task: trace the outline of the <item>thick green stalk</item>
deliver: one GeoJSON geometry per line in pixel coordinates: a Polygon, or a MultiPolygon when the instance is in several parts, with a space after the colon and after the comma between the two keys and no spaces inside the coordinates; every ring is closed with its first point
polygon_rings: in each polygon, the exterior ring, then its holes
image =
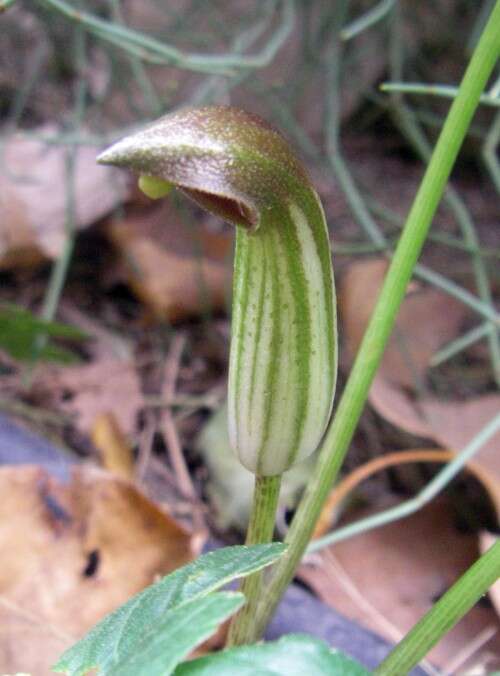
{"type": "Polygon", "coordinates": [[[417,623],[374,672],[378,676],[397,676],[408,673],[429,651],[481,598],[500,576],[500,541],[497,541],[442,597],[424,617],[417,623]]]}
{"type": "MultiPolygon", "coordinates": [[[[255,480],[254,493],[250,521],[247,532],[246,545],[261,544],[272,541],[281,482],[281,476],[264,476],[256,475],[255,480]]],[[[252,625],[257,603],[261,592],[263,571],[257,571],[243,580],[241,591],[245,594],[247,601],[245,605],[236,615],[231,622],[227,644],[232,646],[241,644],[248,631],[248,627],[252,625]]]]}
{"type": "Polygon", "coordinates": [[[250,642],[261,636],[283,593],[291,580],[310,539],[315,524],[345,456],[365,404],[370,386],[377,370],[414,268],[458,153],[489,77],[497,61],[500,51],[500,0],[496,4],[475,50],[456,97],[451,107],[408,217],[389,269],[375,309],[364,337],[333,421],[328,430],[315,469],[287,536],[288,550],[277,565],[259,605],[252,633],[246,636],[250,642]]]}

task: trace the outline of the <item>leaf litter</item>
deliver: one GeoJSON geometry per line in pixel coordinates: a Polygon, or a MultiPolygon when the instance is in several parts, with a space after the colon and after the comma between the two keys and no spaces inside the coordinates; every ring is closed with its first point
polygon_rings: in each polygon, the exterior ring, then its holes
{"type": "MultiPolygon", "coordinates": [[[[194,251],[190,232],[169,207],[165,205],[158,212],[154,226],[148,226],[148,215],[131,215],[102,224],[103,232],[112,239],[121,260],[122,278],[131,286],[145,308],[157,319],[178,321],[200,317],[210,307],[216,310],[224,308],[224,276],[221,265],[227,250],[227,241],[208,262],[200,263],[199,249],[194,251]],[[181,251],[176,251],[169,246],[173,238],[182,240],[181,251]],[[163,231],[168,232],[157,251],[152,235],[162,237],[163,231]]],[[[425,300],[408,309],[408,318],[400,320],[402,325],[386,355],[385,372],[392,377],[380,381],[386,388],[386,407],[382,410],[382,391],[376,391],[377,381],[371,393],[371,405],[393,423],[418,435],[433,438],[448,448],[449,442],[430,435],[429,423],[421,408],[423,400],[415,390],[415,374],[424,379],[429,356],[443,342],[456,336],[463,312],[461,307],[451,311],[450,298],[441,296],[433,304],[429,290],[422,290],[425,300]],[[410,340],[412,363],[408,364],[405,351],[401,352],[401,336],[410,325],[412,337],[431,316],[435,332],[423,336],[423,344],[410,340]]],[[[99,424],[100,416],[111,416],[128,443],[137,434],[137,415],[142,409],[143,399],[136,370],[130,360],[118,360],[100,355],[93,363],[67,371],[67,380],[59,387],[59,375],[54,376],[54,385],[59,392],[58,406],[71,413],[80,432],[88,436],[99,424]]],[[[6,236],[9,244],[0,263],[6,266],[29,265],[43,257],[56,255],[61,244],[64,220],[54,219],[55,233],[49,220],[46,234],[36,232],[14,199],[13,203],[18,213],[6,236]]],[[[383,179],[385,195],[387,184],[387,171],[375,170],[371,162],[359,162],[359,168],[383,179]]],[[[95,198],[99,188],[89,182],[88,203],[99,209],[103,201],[95,198]]],[[[395,180],[402,174],[398,165],[397,170],[390,178],[399,202],[401,196],[401,184],[395,180]]],[[[370,296],[365,289],[372,288],[373,279],[368,275],[368,283],[356,304],[361,309],[370,296]]],[[[231,452],[216,438],[213,453],[220,451],[220,458],[231,452]]],[[[197,238],[202,240],[201,248],[212,240],[196,226],[197,238]]],[[[447,532],[447,527],[438,527],[431,537],[438,537],[447,532]]],[[[221,499],[222,513],[235,503],[221,499]]],[[[236,481],[228,487],[237,499],[238,485],[236,481]]],[[[361,566],[368,557],[361,554],[356,560],[356,566],[361,566]]],[[[417,298],[422,291],[418,286],[411,289],[417,298]]],[[[344,219],[351,227],[352,217],[344,213],[344,219]]],[[[219,249],[219,237],[214,237],[213,242],[215,249],[219,249]]],[[[123,99],[113,103],[118,108],[124,108],[123,99]]],[[[57,173],[59,184],[65,179],[63,173],[57,173]]],[[[199,427],[204,419],[198,415],[195,423],[199,427]]],[[[383,71],[383,65],[377,62],[377,74],[383,71]]],[[[232,470],[220,469],[223,478],[232,470]]],[[[321,115],[320,107],[315,107],[314,115],[321,115]]],[[[124,321],[123,333],[131,327],[124,321]]],[[[239,514],[242,527],[246,516],[239,514]]],[[[346,324],[347,343],[351,342],[346,324]]],[[[186,434],[180,440],[185,447],[186,434]]],[[[378,551],[378,545],[373,543],[373,551],[378,551]]],[[[370,59],[369,70],[376,61],[370,59]]],[[[463,432],[457,427],[459,440],[463,432]]],[[[252,106],[256,102],[252,92],[252,106]]],[[[458,402],[440,402],[454,405],[458,402]]],[[[59,202],[59,215],[63,205],[59,202]]],[[[386,545],[381,542],[382,552],[386,545]]]]}
{"type": "Polygon", "coordinates": [[[105,228],[119,255],[123,275],[136,294],[157,319],[165,318],[174,322],[224,309],[230,288],[231,272],[228,262],[232,247],[232,238],[224,232],[212,231],[198,224],[193,225],[186,216],[182,216],[172,205],[172,200],[164,200],[160,206],[142,213],[131,213],[124,218],[108,220],[105,228]]]}
{"type": "MultiPolygon", "coordinates": [[[[466,534],[457,532],[448,500],[441,497],[403,521],[396,522],[336,544],[309,558],[299,574],[327,602],[345,614],[395,641],[428,610],[432,604],[496,537],[487,531],[466,534]]],[[[426,453],[453,458],[500,410],[500,395],[495,392],[484,392],[465,399],[446,400],[433,394],[427,379],[431,357],[442,345],[456,337],[468,317],[465,308],[443,293],[411,283],[399,314],[396,327],[369,393],[369,403],[378,414],[397,428],[417,437],[431,440],[446,450],[430,449],[426,453]]],[[[497,668],[500,649],[499,622],[491,608],[476,606],[430,654],[430,659],[450,674],[463,669],[497,668]]],[[[382,258],[351,264],[342,280],[340,300],[344,332],[344,362],[352,360],[361,339],[381,285],[387,264],[382,258]]],[[[498,433],[484,445],[468,466],[489,494],[500,524],[500,437],[498,433]]],[[[337,515],[332,513],[347,496],[352,501],[363,472],[370,476],[369,465],[382,467],[386,456],[381,456],[350,474],[331,494],[330,502],[322,516],[320,535],[337,515]]],[[[361,508],[348,510],[348,521],[372,514],[374,509],[361,508]]],[[[377,511],[393,504],[395,500],[385,494],[376,505],[377,511]]],[[[418,450],[410,448],[394,454],[417,460],[418,450]]],[[[500,587],[498,582],[490,592],[498,613],[500,587]]]]}
{"type": "Polygon", "coordinates": [[[0,578],[0,664],[4,672],[26,671],[41,676],[52,673],[49,668],[64,649],[81,636],[102,617],[157,578],[191,561],[198,552],[189,534],[164,511],[149,500],[131,483],[107,472],[88,466],[75,467],[67,484],[60,483],[41,468],[33,466],[0,468],[0,487],[2,498],[0,509],[0,541],[3,554],[0,578]]]}
{"type": "MultiPolygon", "coordinates": [[[[68,207],[65,186],[67,182],[66,151],[63,146],[49,145],[40,140],[19,134],[8,137],[2,147],[2,162],[3,170],[0,175],[0,269],[22,266],[27,267],[44,260],[57,258],[62,252],[67,236],[66,224],[68,207]]],[[[93,148],[80,148],[76,154],[73,176],[74,187],[75,225],[78,230],[94,223],[123,201],[127,193],[125,176],[95,164],[95,152],[93,148]]],[[[35,130],[40,134],[53,134],[57,129],[50,127],[35,130]]]]}

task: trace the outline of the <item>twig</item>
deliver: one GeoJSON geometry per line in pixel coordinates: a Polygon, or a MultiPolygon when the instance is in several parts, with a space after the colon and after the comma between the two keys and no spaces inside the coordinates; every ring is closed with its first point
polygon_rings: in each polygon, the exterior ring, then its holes
{"type": "Polygon", "coordinates": [[[135,475],[136,473],[136,479],[139,484],[143,483],[144,477],[151,460],[153,443],[157,425],[156,416],[150,411],[145,411],[145,418],[144,427],[140,434],[138,446],[138,458],[137,456],[135,475]]]}
{"type": "Polygon", "coordinates": [[[341,39],[347,41],[358,35],[388,15],[398,0],[381,0],[380,3],[344,28],[340,33],[341,39]]]}
{"type": "MultiPolygon", "coordinates": [[[[196,493],[185,460],[179,437],[169,406],[162,412],[161,421],[163,431],[167,445],[171,465],[177,478],[180,491],[185,497],[196,499],[196,493]]],[[[185,334],[177,333],[173,338],[165,365],[162,398],[170,404],[174,397],[177,378],[182,355],[186,342],[185,334]]]]}
{"type": "Polygon", "coordinates": [[[130,359],[132,350],[129,342],[126,338],[111,331],[67,301],[61,301],[59,308],[59,315],[70,323],[81,328],[86,333],[95,338],[99,343],[101,347],[101,351],[112,358],[125,359],[130,359]]]}
{"type": "MultiPolygon", "coordinates": [[[[161,413],[161,424],[168,450],[170,461],[177,480],[177,486],[181,494],[190,501],[193,507],[193,523],[196,531],[204,532],[205,528],[203,513],[203,507],[200,503],[185,461],[182,447],[170,406],[161,413]]],[[[177,378],[182,355],[186,342],[185,334],[177,333],[173,338],[165,365],[162,396],[168,403],[174,399],[177,378]]]]}

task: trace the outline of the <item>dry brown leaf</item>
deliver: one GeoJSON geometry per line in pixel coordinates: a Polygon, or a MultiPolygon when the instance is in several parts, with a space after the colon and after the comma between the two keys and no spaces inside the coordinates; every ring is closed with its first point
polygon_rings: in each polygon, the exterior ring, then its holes
{"type": "MultiPolygon", "coordinates": [[[[394,331],[383,357],[379,372],[387,379],[402,386],[414,386],[417,377],[422,377],[426,370],[431,357],[441,345],[455,337],[466,313],[463,305],[449,296],[434,289],[421,288],[414,282],[409,290],[400,310],[394,331]]],[[[345,348],[350,360],[354,357],[377,299],[387,267],[386,259],[371,259],[350,266],[342,281],[339,297],[340,310],[342,315],[345,339],[345,348]]]]}
{"type": "Polygon", "coordinates": [[[193,559],[194,553],[189,534],[128,482],[104,471],[88,467],[73,468],[71,482],[62,486],[41,468],[22,466],[0,468],[0,546],[3,553],[0,571],[0,671],[26,671],[41,676],[51,673],[49,667],[64,649],[83,634],[99,619],[156,579],[193,559]]]}
{"type": "MultiPolygon", "coordinates": [[[[397,324],[369,393],[369,400],[373,408],[384,418],[394,425],[416,436],[430,439],[455,453],[465,447],[500,410],[500,394],[481,395],[468,400],[446,401],[429,396],[425,397],[413,396],[412,389],[425,375],[431,357],[442,344],[454,338],[465,317],[464,307],[445,294],[426,288],[415,291],[415,286],[404,300],[398,316],[397,324]]],[[[381,286],[387,265],[385,260],[378,259],[353,265],[348,270],[341,287],[340,302],[344,323],[347,348],[352,358],[360,342],[381,286]]],[[[500,516],[500,431],[483,446],[470,466],[486,488],[500,516]]]]}
{"type": "Polygon", "coordinates": [[[134,462],[133,451],[130,444],[121,430],[114,414],[110,413],[101,413],[94,422],[91,435],[93,444],[99,453],[102,466],[109,471],[127,479],[132,479],[134,475],[134,462]]]}
{"type": "MultiPolygon", "coordinates": [[[[391,524],[337,544],[310,558],[308,563],[301,568],[300,575],[324,600],[340,612],[393,641],[398,640],[431,606],[435,600],[478,558],[476,536],[460,534],[453,528],[451,515],[444,500],[437,500],[403,522],[391,524]]],[[[492,609],[477,606],[445,637],[431,653],[429,659],[439,665],[444,665],[456,657],[459,652],[488,627],[498,630],[498,622],[492,609]]],[[[483,651],[500,653],[500,634],[497,630],[496,637],[484,646],[483,651]]],[[[364,512],[356,514],[356,519],[368,515],[364,512]]],[[[483,655],[476,655],[475,660],[483,660],[483,655]]]]}
{"type": "MultiPolygon", "coordinates": [[[[3,170],[0,175],[0,269],[20,265],[29,265],[45,258],[56,258],[62,251],[66,237],[65,228],[67,206],[66,167],[66,150],[60,146],[46,144],[41,141],[18,134],[8,138],[3,146],[2,163],[3,170]]],[[[126,195],[125,176],[108,168],[97,165],[95,160],[96,154],[94,148],[80,147],[76,155],[74,173],[75,212],[76,228],[84,228],[113,209],[126,195]]],[[[36,132],[53,135],[58,131],[51,127],[44,127],[36,132]]]]}
{"type": "MultiPolygon", "coordinates": [[[[493,394],[462,401],[443,401],[432,397],[414,398],[409,393],[428,368],[430,358],[443,343],[455,337],[458,329],[465,316],[464,306],[441,292],[426,288],[410,291],[402,304],[394,333],[389,343],[369,394],[370,402],[380,415],[393,424],[417,436],[431,438],[445,447],[457,451],[466,445],[473,437],[500,409],[500,395],[493,394]]],[[[372,311],[387,267],[386,260],[374,259],[351,265],[343,280],[340,296],[340,305],[343,317],[347,351],[351,357],[355,354],[372,311]]],[[[497,461],[495,450],[500,447],[500,435],[496,435],[482,450],[480,458],[491,457],[493,462],[497,461]]],[[[500,475],[500,458],[496,470],[500,475]]]]}
{"type": "Polygon", "coordinates": [[[232,238],[225,234],[210,232],[202,226],[190,226],[179,222],[179,217],[168,200],[164,200],[161,206],[155,210],[138,216],[130,216],[123,220],[109,222],[108,227],[109,234],[120,253],[126,276],[135,292],[148,306],[156,316],[175,321],[201,313],[208,308],[219,309],[223,308],[230,277],[230,269],[226,262],[231,250],[232,238]]]}
{"type": "Polygon", "coordinates": [[[133,364],[128,361],[105,359],[80,366],[69,367],[51,371],[52,377],[49,386],[60,399],[59,408],[63,411],[76,416],[75,423],[78,429],[85,434],[90,434],[99,416],[105,412],[113,415],[119,428],[127,435],[136,431],[137,414],[144,404],[138,375],[133,364]]]}
{"type": "MultiPolygon", "coordinates": [[[[332,490],[327,500],[324,504],[313,533],[313,538],[321,538],[333,525],[336,511],[338,507],[348,496],[354,492],[361,483],[381,470],[406,464],[419,462],[432,463],[447,463],[455,458],[457,454],[448,450],[432,449],[409,449],[405,451],[393,452],[373,459],[358,467],[340,481],[332,490]]],[[[500,524],[500,476],[487,470],[475,461],[468,461],[467,468],[483,485],[491,499],[500,524]]],[[[490,539],[485,536],[485,546],[481,548],[482,552],[490,546],[490,539]]]]}
{"type": "MultiPolygon", "coordinates": [[[[416,402],[406,392],[382,377],[377,376],[370,391],[369,400],[378,413],[391,423],[415,435],[430,438],[438,443],[455,451],[459,451],[469,443],[472,439],[500,410],[500,395],[496,394],[482,395],[470,400],[454,401],[444,401],[433,398],[422,399],[416,402]]],[[[500,481],[500,432],[496,432],[483,446],[473,461],[490,472],[500,481]]]]}

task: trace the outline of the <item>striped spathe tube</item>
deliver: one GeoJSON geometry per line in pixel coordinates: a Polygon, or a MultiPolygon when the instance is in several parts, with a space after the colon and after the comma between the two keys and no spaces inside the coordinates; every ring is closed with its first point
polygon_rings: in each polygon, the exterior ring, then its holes
{"type": "Polygon", "coordinates": [[[172,184],[203,207],[237,226],[233,296],[233,308],[229,379],[229,432],[232,445],[244,467],[261,476],[279,475],[314,451],[322,438],[331,414],[337,371],[337,344],[335,294],[328,232],[321,203],[305,171],[282,136],[259,117],[231,107],[210,106],[196,109],[185,109],[164,117],[138,132],[116,143],[99,157],[99,162],[131,168],[141,175],[141,188],[152,197],[164,196],[172,184]]]}

